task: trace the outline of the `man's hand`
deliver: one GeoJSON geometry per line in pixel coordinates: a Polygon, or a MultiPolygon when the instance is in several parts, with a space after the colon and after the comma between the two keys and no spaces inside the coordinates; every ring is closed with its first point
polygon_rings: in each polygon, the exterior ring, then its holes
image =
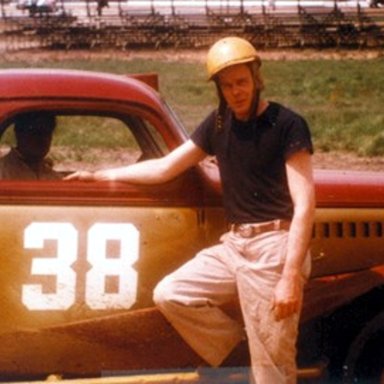
{"type": "Polygon", "coordinates": [[[302,299],[302,292],[303,280],[301,277],[300,272],[296,275],[286,276],[282,276],[275,289],[274,296],[272,300],[272,309],[274,312],[276,321],[279,321],[292,315],[299,312],[301,307],[302,299]]]}
{"type": "Polygon", "coordinates": [[[95,181],[94,173],[89,171],[77,171],[64,177],[63,180],[69,181],[73,180],[90,181],[95,181]]]}

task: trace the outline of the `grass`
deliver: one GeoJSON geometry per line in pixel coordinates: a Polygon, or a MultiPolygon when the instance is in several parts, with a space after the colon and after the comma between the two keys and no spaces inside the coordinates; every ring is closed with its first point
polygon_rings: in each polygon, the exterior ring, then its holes
{"type": "MultiPolygon", "coordinates": [[[[384,156],[384,58],[361,61],[359,60],[267,61],[263,63],[263,74],[266,84],[265,97],[282,103],[296,110],[306,118],[311,128],[316,149],[320,151],[342,151],[354,153],[363,156],[384,156]]],[[[192,131],[196,126],[216,104],[215,90],[211,84],[206,83],[204,64],[193,62],[180,62],[137,59],[127,60],[115,59],[84,59],[53,61],[46,60],[29,62],[0,62],[0,68],[15,67],[42,67],[83,69],[124,74],[128,73],[157,72],[160,77],[160,86],[162,94],[180,117],[188,131],[192,131]]]]}
{"type": "Polygon", "coordinates": [[[266,71],[266,77],[270,80],[267,86],[270,97],[277,99],[301,112],[306,118],[310,124],[314,139],[317,148],[323,151],[339,150],[353,152],[363,156],[384,155],[383,137],[384,117],[383,99],[384,91],[384,60],[373,60],[371,61],[319,61],[293,62],[287,63],[283,66],[279,63],[270,63],[266,71]]]}

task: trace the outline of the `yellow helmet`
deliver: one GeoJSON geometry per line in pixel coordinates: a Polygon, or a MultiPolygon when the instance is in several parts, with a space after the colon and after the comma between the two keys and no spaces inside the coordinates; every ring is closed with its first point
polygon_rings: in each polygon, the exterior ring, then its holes
{"type": "Polygon", "coordinates": [[[207,57],[207,63],[206,63],[208,75],[208,79],[211,80],[217,73],[223,69],[233,65],[256,61],[259,65],[261,64],[260,59],[253,45],[245,39],[237,37],[226,37],[219,40],[209,49],[207,57]]]}

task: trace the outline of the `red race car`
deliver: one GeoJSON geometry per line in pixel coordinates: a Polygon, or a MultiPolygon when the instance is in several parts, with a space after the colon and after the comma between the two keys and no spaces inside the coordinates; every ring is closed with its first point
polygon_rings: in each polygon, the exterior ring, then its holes
{"type": "MultiPolygon", "coordinates": [[[[156,90],[157,75],[123,76],[92,72],[61,70],[1,70],[0,75],[0,110],[1,152],[4,157],[14,145],[13,129],[20,115],[35,112],[54,115],[56,123],[49,154],[52,168],[58,177],[53,180],[0,179],[1,258],[0,281],[0,377],[3,381],[42,380],[52,373],[73,379],[84,378],[112,383],[112,377],[123,376],[121,383],[204,382],[195,357],[153,306],[152,291],[159,279],[189,259],[200,249],[215,242],[227,226],[221,204],[220,182],[215,162],[208,160],[169,183],[155,186],[139,186],[116,182],[86,182],[62,180],[63,176],[78,169],[97,169],[161,156],[187,140],[187,135],[178,119],[156,90]]],[[[384,172],[316,171],[317,211],[312,243],[313,271],[306,289],[300,330],[298,363],[300,380],[329,377],[352,382],[362,379],[378,380],[384,373],[384,172]]],[[[243,373],[222,368],[211,374],[211,382],[245,382],[243,373]]],[[[237,317],[238,313],[235,303],[227,308],[237,317]]]]}

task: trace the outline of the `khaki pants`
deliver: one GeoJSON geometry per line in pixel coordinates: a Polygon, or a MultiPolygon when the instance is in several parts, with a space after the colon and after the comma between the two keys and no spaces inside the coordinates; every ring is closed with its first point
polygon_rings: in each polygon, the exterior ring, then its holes
{"type": "MultiPolygon", "coordinates": [[[[288,232],[283,229],[260,234],[250,238],[244,238],[230,231],[223,235],[220,244],[204,250],[195,257],[173,273],[165,277],[157,286],[154,293],[154,301],[165,316],[190,346],[205,360],[213,366],[218,366],[238,343],[247,336],[250,350],[252,369],[252,380],[258,384],[296,383],[296,342],[299,316],[295,315],[281,321],[275,321],[271,307],[271,300],[275,286],[280,278],[286,255],[288,232]],[[223,312],[219,307],[235,298],[239,298],[245,325],[245,333],[243,326],[223,312]]],[[[311,258],[307,257],[303,270],[303,281],[309,274],[311,258]]]]}

